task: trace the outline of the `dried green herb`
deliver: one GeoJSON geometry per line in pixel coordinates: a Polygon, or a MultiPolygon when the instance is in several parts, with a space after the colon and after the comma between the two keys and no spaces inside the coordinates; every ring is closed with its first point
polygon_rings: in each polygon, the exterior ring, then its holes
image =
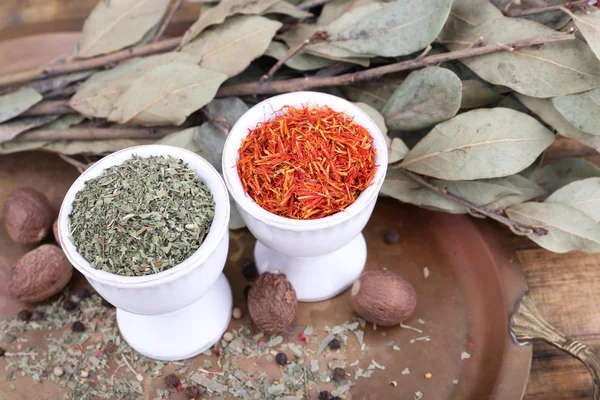
{"type": "Polygon", "coordinates": [[[207,187],[193,170],[180,160],[171,157],[159,156],[145,158],[135,156],[120,165],[106,169],[99,177],[87,181],[83,189],[76,194],[70,219],[71,237],[79,253],[97,269],[125,276],[138,276],[161,272],[175,266],[183,261],[199,248],[212,223],[215,207],[212,195],[207,187]]]}

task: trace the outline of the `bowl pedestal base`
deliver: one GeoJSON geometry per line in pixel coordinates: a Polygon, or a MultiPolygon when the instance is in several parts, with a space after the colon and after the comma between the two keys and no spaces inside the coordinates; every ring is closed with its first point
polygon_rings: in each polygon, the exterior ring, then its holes
{"type": "Polygon", "coordinates": [[[255,247],[254,253],[257,269],[260,274],[271,271],[279,271],[285,273],[295,289],[298,301],[307,302],[316,302],[332,298],[348,289],[361,274],[366,263],[367,249],[364,237],[361,233],[345,246],[331,253],[320,256],[310,257],[292,257],[274,250],[257,241],[255,247]]]}
{"type": "Polygon", "coordinates": [[[159,315],[140,315],[117,309],[117,321],[122,336],[131,347],[140,353],[150,358],[167,361],[171,361],[188,359],[205,351],[218,342],[229,325],[233,303],[231,288],[224,274],[221,274],[211,289],[201,298],[195,302],[179,310],[170,313],[159,315]]]}

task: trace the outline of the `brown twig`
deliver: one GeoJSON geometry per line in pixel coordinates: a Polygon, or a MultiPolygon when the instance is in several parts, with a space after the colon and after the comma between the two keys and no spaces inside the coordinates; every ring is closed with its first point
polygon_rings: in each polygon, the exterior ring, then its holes
{"type": "Polygon", "coordinates": [[[308,0],[298,5],[297,8],[301,9],[302,10],[307,10],[311,8],[319,6],[329,2],[329,0],[308,0]]]}
{"type": "Polygon", "coordinates": [[[97,140],[120,139],[159,139],[171,133],[181,130],[181,128],[130,128],[113,127],[109,128],[76,128],[59,130],[49,130],[40,129],[33,131],[23,133],[12,141],[33,141],[72,140],[97,140]]]}
{"type": "Polygon", "coordinates": [[[56,89],[47,93],[43,94],[44,99],[48,99],[60,97],[69,97],[75,93],[77,91],[78,85],[72,85],[64,88],[56,89]]]}
{"type": "Polygon", "coordinates": [[[59,153],[56,154],[64,161],[76,168],[81,175],[88,167],[88,165],[66,155],[59,153]]]}
{"type": "Polygon", "coordinates": [[[181,41],[181,37],[176,37],[137,47],[123,50],[97,57],[81,60],[77,60],[49,66],[35,68],[15,73],[0,76],[0,87],[23,84],[33,80],[75,72],[89,70],[123,61],[131,58],[169,51],[175,48],[181,41]]]}
{"type": "Polygon", "coordinates": [[[184,0],[175,0],[155,36],[151,39],[149,43],[153,43],[158,41],[162,36],[168,26],[172,20],[175,13],[181,6],[184,0]]]}
{"type": "Polygon", "coordinates": [[[566,3],[559,5],[540,7],[525,9],[506,10],[504,13],[507,17],[521,17],[549,12],[561,10],[562,7],[566,7],[568,9],[576,9],[585,7],[591,5],[589,0],[580,0],[566,3]]]}
{"type": "Polygon", "coordinates": [[[432,183],[422,176],[406,169],[400,167],[404,173],[416,182],[425,187],[438,193],[444,197],[454,202],[463,206],[472,212],[486,216],[511,228],[514,232],[523,234],[532,233],[538,236],[545,236],[548,232],[546,229],[535,227],[520,223],[504,216],[496,211],[483,206],[478,205],[461,197],[449,192],[447,189],[440,187],[432,183]]]}
{"type": "Polygon", "coordinates": [[[504,51],[508,48],[515,50],[526,47],[542,45],[548,43],[576,39],[573,34],[556,34],[554,35],[544,36],[521,40],[506,44],[492,44],[484,46],[470,48],[428,56],[421,59],[414,59],[333,77],[308,77],[277,81],[265,83],[259,82],[232,85],[223,87],[217,93],[217,97],[246,96],[288,92],[320,87],[346,85],[362,81],[375,79],[394,72],[408,70],[452,60],[460,59],[478,56],[504,51]]]}
{"type": "Polygon", "coordinates": [[[275,63],[271,69],[264,75],[260,78],[260,82],[265,82],[271,79],[273,76],[284,64],[286,62],[305,47],[311,44],[326,40],[328,36],[327,32],[319,30],[315,32],[295,47],[290,49],[286,55],[275,63]]]}

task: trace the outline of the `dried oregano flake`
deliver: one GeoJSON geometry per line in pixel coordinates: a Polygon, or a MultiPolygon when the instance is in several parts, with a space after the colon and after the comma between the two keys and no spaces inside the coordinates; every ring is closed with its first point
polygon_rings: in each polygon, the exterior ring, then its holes
{"type": "Polygon", "coordinates": [[[79,253],[97,269],[125,276],[138,276],[156,273],[172,268],[183,261],[199,248],[209,229],[214,216],[215,206],[212,194],[195,172],[181,160],[168,156],[139,157],[135,156],[121,164],[107,169],[98,177],[87,181],[83,189],[76,194],[70,219],[71,237],[79,253]]]}

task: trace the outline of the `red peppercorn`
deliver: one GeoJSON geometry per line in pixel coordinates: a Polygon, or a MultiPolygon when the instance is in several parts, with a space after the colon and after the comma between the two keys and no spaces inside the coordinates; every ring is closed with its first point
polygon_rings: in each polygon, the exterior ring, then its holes
{"type": "Polygon", "coordinates": [[[181,382],[179,382],[176,386],[176,391],[179,392],[183,392],[185,390],[181,382]]]}
{"type": "Polygon", "coordinates": [[[307,338],[305,334],[303,333],[299,333],[298,338],[301,341],[306,342],[307,340],[307,338]]]}
{"type": "Polygon", "coordinates": [[[102,353],[102,352],[100,349],[96,349],[94,352],[94,356],[97,357],[99,357],[102,353]]]}
{"type": "Polygon", "coordinates": [[[218,357],[222,356],[221,355],[221,351],[219,349],[215,349],[214,352],[214,354],[218,357]]]}

